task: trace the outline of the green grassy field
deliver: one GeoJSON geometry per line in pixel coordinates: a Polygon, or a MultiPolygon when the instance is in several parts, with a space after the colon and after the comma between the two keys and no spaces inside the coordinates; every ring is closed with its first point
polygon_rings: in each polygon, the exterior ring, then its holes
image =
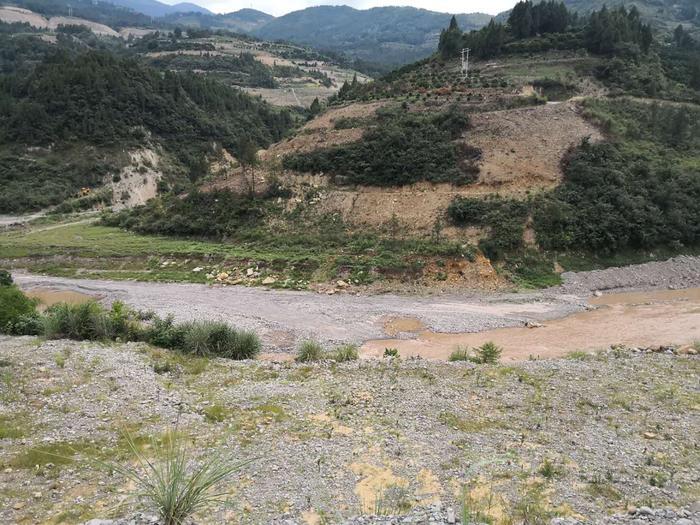
{"type": "Polygon", "coordinates": [[[288,235],[267,234],[244,242],[217,242],[137,234],[92,222],[81,221],[37,226],[31,229],[0,233],[0,264],[46,274],[70,277],[143,280],[150,281],[207,282],[207,274],[229,273],[231,281],[240,278],[244,284],[261,284],[268,276],[276,279],[270,286],[286,288],[307,288],[309,284],[344,279],[354,284],[367,284],[373,281],[411,276],[419,279],[423,268],[428,261],[450,257],[462,257],[460,245],[444,241],[386,238],[373,234],[353,235],[345,232],[343,239],[334,238],[334,242],[312,234],[293,239],[288,235]],[[254,276],[247,275],[248,268],[254,268],[254,276]]]}

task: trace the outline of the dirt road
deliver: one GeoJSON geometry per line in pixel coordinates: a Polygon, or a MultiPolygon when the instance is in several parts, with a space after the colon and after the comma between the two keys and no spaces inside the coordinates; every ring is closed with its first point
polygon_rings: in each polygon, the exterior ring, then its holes
{"type": "MultiPolygon", "coordinates": [[[[563,287],[529,293],[454,295],[419,297],[392,295],[369,296],[346,294],[330,296],[308,292],[278,291],[237,286],[213,287],[204,285],[81,280],[16,273],[15,280],[25,290],[77,292],[96,297],[105,302],[120,300],[138,309],[152,310],[161,315],[173,314],[178,320],[199,319],[219,319],[260,333],[267,352],[284,352],[292,349],[303,339],[315,339],[327,346],[344,342],[361,343],[373,341],[376,348],[383,345],[404,346],[413,354],[431,338],[446,338],[441,351],[431,357],[444,357],[445,351],[459,342],[454,334],[482,333],[484,338],[501,328],[524,327],[526,323],[546,323],[552,320],[566,318],[575,322],[540,344],[537,333],[541,328],[530,331],[529,344],[518,344],[516,354],[522,358],[562,346],[614,343],[623,335],[628,343],[634,343],[635,333],[642,335],[662,327],[658,332],[666,343],[700,339],[700,293],[674,297],[649,295],[622,302],[614,316],[606,315],[605,311],[587,312],[593,290],[619,291],[700,287],[700,257],[681,257],[670,261],[602,271],[566,274],[563,287]],[[560,344],[576,331],[575,326],[582,326],[579,339],[560,344]],[[643,306],[647,308],[643,314],[638,310],[643,306]],[[624,334],[619,329],[626,325],[624,334]],[[688,315],[675,315],[682,311],[688,315]]],[[[601,305],[612,313],[614,307],[601,305]]],[[[640,344],[650,342],[645,335],[640,344]]]]}

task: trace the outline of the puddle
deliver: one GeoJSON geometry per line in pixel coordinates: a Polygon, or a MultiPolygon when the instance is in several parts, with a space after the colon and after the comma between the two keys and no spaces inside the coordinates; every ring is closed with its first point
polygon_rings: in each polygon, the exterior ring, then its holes
{"type": "Polygon", "coordinates": [[[413,340],[390,339],[369,341],[361,347],[361,357],[382,357],[385,347],[397,348],[403,357],[419,356],[428,359],[445,360],[457,346],[476,347],[490,340],[503,348],[502,360],[525,360],[531,357],[559,357],[574,351],[594,351],[615,344],[623,344],[631,346],[646,346],[670,344],[687,344],[700,339],[700,289],[696,289],[610,294],[595,299],[590,302],[601,307],[596,310],[581,312],[562,319],[544,322],[544,326],[536,328],[517,327],[496,329],[477,333],[465,333],[451,334],[423,331],[413,340]]]}
{"type": "Polygon", "coordinates": [[[407,317],[399,317],[397,318],[390,318],[384,322],[384,330],[387,335],[391,336],[395,336],[401,333],[418,333],[423,331],[427,328],[419,319],[407,317]]]}
{"type": "Polygon", "coordinates": [[[66,290],[57,290],[46,288],[33,288],[28,290],[24,290],[25,295],[39,300],[40,307],[47,308],[55,304],[61,303],[76,304],[83,304],[94,300],[98,300],[101,298],[77,292],[66,290]]]}

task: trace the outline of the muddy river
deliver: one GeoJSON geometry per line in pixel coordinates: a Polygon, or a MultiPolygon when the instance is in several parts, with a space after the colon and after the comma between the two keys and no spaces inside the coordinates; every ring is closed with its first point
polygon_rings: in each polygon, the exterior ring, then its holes
{"type": "Polygon", "coordinates": [[[623,344],[631,346],[647,346],[671,344],[687,344],[700,340],[700,287],[683,290],[667,290],[611,294],[591,298],[589,304],[596,308],[530,327],[501,328],[474,333],[436,333],[422,329],[419,320],[408,318],[391,319],[386,322],[386,333],[395,336],[401,332],[404,337],[368,341],[361,348],[361,357],[377,357],[382,355],[385,348],[397,348],[403,357],[418,356],[428,359],[446,359],[458,347],[477,347],[490,340],[503,348],[503,360],[523,360],[531,358],[557,357],[576,351],[593,351],[606,348],[614,344],[623,344]]]}

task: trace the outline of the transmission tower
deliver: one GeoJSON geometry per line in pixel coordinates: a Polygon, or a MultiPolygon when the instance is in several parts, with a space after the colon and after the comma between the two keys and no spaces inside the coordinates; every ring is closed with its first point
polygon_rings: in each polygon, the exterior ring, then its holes
{"type": "Polygon", "coordinates": [[[468,77],[469,63],[469,58],[470,48],[464,48],[461,52],[461,65],[463,77],[466,80],[468,77]]]}

